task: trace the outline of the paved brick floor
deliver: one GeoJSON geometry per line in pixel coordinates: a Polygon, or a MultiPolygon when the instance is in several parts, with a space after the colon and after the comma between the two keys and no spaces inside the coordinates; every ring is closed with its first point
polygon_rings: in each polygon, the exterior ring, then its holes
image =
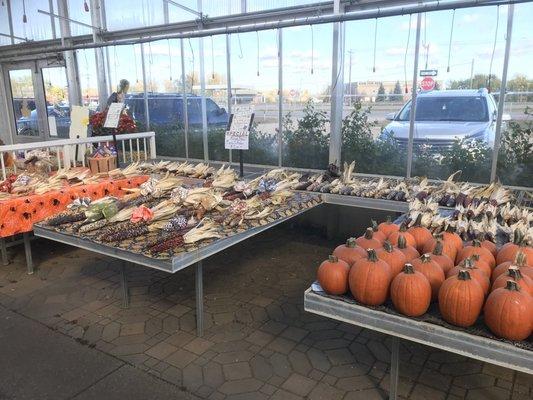
{"type": "MultiPolygon", "coordinates": [[[[139,267],[130,269],[131,308],[121,309],[119,263],[103,256],[42,240],[35,241],[34,254],[40,270],[33,276],[25,275],[22,247],[11,251],[12,265],[0,268],[0,304],[111,355],[206,399],[320,399],[385,399],[388,386],[389,340],[384,335],[311,315],[303,311],[303,292],[313,280],[317,264],[326,257],[333,245],[324,239],[285,228],[274,229],[209,259],[204,264],[205,313],[206,331],[203,338],[195,337],[194,268],[172,275],[139,267]]],[[[401,348],[401,366],[400,395],[407,399],[533,399],[533,377],[404,341],[401,348]]]]}

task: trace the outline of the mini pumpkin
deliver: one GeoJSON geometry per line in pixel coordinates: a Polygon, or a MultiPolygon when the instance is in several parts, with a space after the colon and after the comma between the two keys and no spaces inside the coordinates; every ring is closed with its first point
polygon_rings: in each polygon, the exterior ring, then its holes
{"type": "Polygon", "coordinates": [[[399,229],[399,225],[393,223],[390,216],[388,216],[385,222],[380,223],[378,226],[378,230],[379,230],[384,233],[387,238],[394,232],[398,231],[399,229]]]}
{"type": "Polygon", "coordinates": [[[499,276],[494,282],[492,286],[491,291],[501,288],[506,286],[509,280],[516,282],[522,290],[529,294],[533,296],[533,280],[529,277],[521,274],[520,268],[516,266],[510,266],[507,271],[507,272],[499,276]]]}
{"type": "Polygon", "coordinates": [[[348,238],[345,244],[337,246],[333,252],[333,255],[346,262],[350,267],[357,260],[362,257],[366,257],[367,254],[365,250],[356,244],[355,238],[348,238]]]}
{"type": "Polygon", "coordinates": [[[402,224],[397,232],[393,232],[388,238],[388,239],[391,243],[392,244],[396,246],[398,245],[398,240],[400,237],[404,237],[406,241],[407,244],[416,248],[417,244],[415,239],[411,234],[407,232],[406,224],[402,224]]]}
{"type": "Polygon", "coordinates": [[[472,245],[464,248],[457,254],[456,262],[458,263],[466,258],[470,257],[475,254],[478,254],[482,260],[486,261],[489,265],[491,269],[496,266],[496,262],[491,252],[485,248],[481,247],[481,243],[477,240],[473,240],[472,245]]]}
{"type": "Polygon", "coordinates": [[[317,280],[326,293],[334,295],[342,295],[348,291],[348,277],[350,268],[346,262],[331,254],[328,259],[322,262],[319,267],[317,273],[317,280]]]}
{"type": "Polygon", "coordinates": [[[431,300],[431,285],[425,276],[421,273],[415,270],[412,264],[406,263],[402,271],[392,280],[390,291],[390,296],[395,308],[402,314],[412,317],[416,317],[422,315],[428,310],[431,300]]]}
{"type": "Polygon", "coordinates": [[[382,248],[377,250],[376,253],[379,258],[388,263],[391,268],[392,279],[399,273],[401,272],[404,266],[407,261],[406,257],[403,252],[396,248],[389,242],[385,241],[382,248]]]}
{"type": "Polygon", "coordinates": [[[362,258],[356,261],[350,270],[349,275],[349,287],[352,294],[355,299],[362,304],[375,306],[383,304],[386,300],[388,295],[391,278],[391,268],[386,262],[378,258],[374,249],[367,249],[367,258],[362,258]]]}
{"type": "Polygon", "coordinates": [[[411,262],[413,266],[417,271],[422,273],[428,280],[431,286],[432,292],[432,300],[437,300],[440,287],[445,280],[445,276],[443,271],[439,264],[432,260],[430,254],[424,254],[417,259],[413,259],[411,262]]]}
{"type": "Polygon", "coordinates": [[[366,232],[365,232],[364,236],[358,237],[356,240],[357,245],[365,249],[371,248],[374,249],[378,249],[381,247],[382,243],[378,240],[373,237],[373,232],[372,228],[367,228],[366,232]]]}
{"type": "Polygon", "coordinates": [[[414,224],[406,231],[411,234],[415,240],[417,249],[420,253],[424,247],[427,242],[432,240],[433,236],[431,232],[425,227],[421,225],[422,213],[420,213],[416,219],[414,224]]]}
{"type": "Polygon", "coordinates": [[[409,262],[414,259],[419,257],[420,255],[418,251],[417,251],[415,247],[408,245],[406,240],[403,236],[399,236],[397,248],[405,255],[407,262],[409,262]]]}

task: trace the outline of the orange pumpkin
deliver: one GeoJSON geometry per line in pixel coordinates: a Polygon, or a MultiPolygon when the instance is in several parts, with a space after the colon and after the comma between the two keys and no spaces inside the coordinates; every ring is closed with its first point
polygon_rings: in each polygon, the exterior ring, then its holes
{"type": "Polygon", "coordinates": [[[317,280],[326,293],[334,295],[340,295],[346,293],[348,290],[348,276],[350,268],[346,262],[337,258],[336,256],[332,255],[327,260],[322,262],[319,267],[317,273],[317,280]]]}
{"type": "Polygon", "coordinates": [[[417,251],[415,247],[407,245],[406,239],[402,236],[400,238],[399,236],[397,248],[405,255],[406,259],[408,262],[420,256],[419,252],[417,251]]]}
{"type": "Polygon", "coordinates": [[[346,262],[350,267],[357,259],[367,256],[366,250],[356,245],[355,238],[350,238],[345,242],[347,243],[337,246],[333,252],[333,255],[346,262]]]}
{"type": "Polygon", "coordinates": [[[454,228],[450,225],[448,225],[444,231],[442,233],[442,240],[451,244],[455,247],[456,251],[456,253],[460,251],[463,247],[463,242],[460,236],[455,232],[455,228],[454,228]]]}
{"type": "Polygon", "coordinates": [[[355,299],[362,304],[375,306],[383,304],[386,300],[388,295],[391,278],[391,268],[386,262],[378,258],[374,249],[369,249],[367,258],[362,258],[356,261],[350,270],[349,275],[349,287],[352,294],[355,299]]]}
{"type": "Polygon", "coordinates": [[[432,301],[437,299],[440,287],[445,280],[445,276],[443,271],[439,264],[432,260],[430,254],[424,254],[418,258],[412,260],[411,262],[413,266],[417,271],[422,273],[428,280],[431,286],[432,292],[432,301]]]}
{"type": "Polygon", "coordinates": [[[392,244],[396,246],[398,245],[398,240],[400,237],[404,237],[406,241],[407,244],[416,248],[417,244],[415,238],[409,233],[407,231],[405,224],[402,224],[397,232],[393,232],[388,238],[388,239],[391,243],[392,244]]]}
{"type": "Polygon", "coordinates": [[[431,258],[440,266],[445,274],[452,268],[455,266],[453,262],[448,255],[442,253],[443,248],[443,244],[442,240],[438,239],[431,254],[431,258]]]}
{"type": "Polygon", "coordinates": [[[391,218],[392,217],[388,216],[386,221],[379,224],[377,229],[384,233],[387,238],[394,232],[398,231],[400,227],[396,224],[392,223],[391,218]]]}
{"type": "Polygon", "coordinates": [[[533,298],[522,290],[516,282],[509,280],[504,288],[499,288],[495,290],[488,296],[484,310],[485,322],[489,328],[496,336],[510,340],[518,341],[527,339],[531,335],[533,327],[533,298]]]}
{"type": "Polygon", "coordinates": [[[483,248],[478,240],[473,240],[472,246],[464,247],[457,255],[456,263],[459,263],[465,259],[472,256],[472,255],[477,254],[480,256],[480,259],[486,261],[489,265],[491,269],[496,266],[496,262],[491,252],[485,248],[483,248]]]}
{"type": "Polygon", "coordinates": [[[444,320],[454,325],[462,327],[467,327],[473,325],[479,316],[483,305],[484,297],[483,290],[477,281],[472,279],[468,271],[462,270],[456,275],[445,280],[440,289],[438,298],[439,309],[444,320]]]}
{"type": "MultiPolygon", "coordinates": [[[[484,260],[482,260],[479,254],[473,254],[469,259],[474,267],[475,267],[483,271],[489,279],[490,279],[492,272],[492,270],[488,263],[484,260]]],[[[462,260],[465,261],[467,260],[462,260]]]]}
{"type": "Polygon", "coordinates": [[[456,259],[457,250],[455,245],[449,240],[444,240],[442,232],[441,234],[435,235],[433,239],[427,242],[426,243],[423,248],[422,253],[432,253],[434,250],[438,240],[442,241],[442,253],[446,255],[453,261],[456,259]]]}
{"type": "Polygon", "coordinates": [[[460,265],[456,266],[450,270],[447,275],[447,278],[458,275],[460,271],[464,270],[468,271],[472,279],[475,279],[480,285],[483,290],[484,295],[488,294],[490,287],[490,281],[488,277],[485,272],[478,268],[473,265],[471,259],[465,259],[460,265]]]}
{"type": "Polygon", "coordinates": [[[521,274],[520,268],[516,266],[510,266],[507,271],[507,272],[499,276],[494,282],[492,286],[491,291],[507,286],[507,281],[511,280],[517,283],[522,290],[529,294],[533,296],[533,280],[529,277],[521,274]]]}
{"type": "MultiPolygon", "coordinates": [[[[489,240],[480,238],[479,240],[481,244],[481,247],[483,247],[490,251],[493,255],[495,257],[496,257],[498,252],[497,249],[496,244],[489,240]]],[[[470,246],[472,245],[472,241],[470,241],[465,243],[465,247],[470,246]]]]}
{"type": "Polygon", "coordinates": [[[385,241],[382,248],[376,251],[378,258],[386,262],[391,268],[392,279],[401,272],[404,266],[407,261],[406,257],[403,252],[398,249],[393,247],[391,243],[387,241],[385,241]]]}
{"type": "Polygon", "coordinates": [[[407,263],[399,274],[392,280],[390,291],[390,296],[395,308],[401,313],[408,316],[415,317],[422,315],[426,312],[429,307],[431,299],[431,285],[424,275],[414,269],[412,264],[407,263]]]}
{"type": "Polygon", "coordinates": [[[373,237],[373,232],[372,228],[367,228],[366,232],[365,232],[364,236],[358,237],[356,240],[357,245],[365,249],[378,249],[382,246],[381,242],[373,237]]]}
{"type": "Polygon", "coordinates": [[[383,232],[379,230],[377,222],[375,220],[371,220],[371,227],[373,231],[373,238],[380,241],[381,245],[387,238],[387,237],[383,232]]]}
{"type": "Polygon", "coordinates": [[[415,240],[417,249],[420,253],[426,243],[427,242],[433,239],[432,233],[425,227],[421,225],[422,213],[420,213],[417,218],[413,226],[412,226],[406,231],[411,234],[415,240]]]}
{"type": "Polygon", "coordinates": [[[521,269],[521,273],[528,276],[533,279],[533,267],[529,266],[527,262],[527,256],[522,252],[518,252],[515,257],[514,261],[506,261],[498,265],[492,272],[491,279],[493,283],[497,277],[505,273],[511,265],[516,265],[521,269]]]}
{"type": "Polygon", "coordinates": [[[506,261],[511,261],[515,259],[516,255],[519,251],[523,252],[526,256],[528,263],[533,263],[533,248],[527,245],[524,239],[523,235],[520,230],[516,229],[514,236],[514,241],[505,244],[499,251],[496,258],[496,262],[498,265],[506,261]]]}

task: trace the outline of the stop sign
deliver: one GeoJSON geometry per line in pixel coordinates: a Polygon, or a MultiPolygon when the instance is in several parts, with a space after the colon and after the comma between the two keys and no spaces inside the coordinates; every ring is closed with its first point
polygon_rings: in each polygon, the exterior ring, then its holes
{"type": "Polygon", "coordinates": [[[434,89],[435,87],[435,80],[431,77],[427,76],[421,81],[420,86],[423,91],[429,91],[434,89]]]}

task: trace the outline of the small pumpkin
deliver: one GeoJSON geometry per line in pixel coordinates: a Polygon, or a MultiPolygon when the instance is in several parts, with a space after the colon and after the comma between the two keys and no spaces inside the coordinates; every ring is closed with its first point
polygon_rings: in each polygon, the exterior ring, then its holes
{"type": "Polygon", "coordinates": [[[366,250],[356,245],[355,238],[348,238],[345,244],[337,246],[333,252],[333,255],[346,262],[350,267],[358,259],[367,256],[366,250]]]}
{"type": "Polygon", "coordinates": [[[431,285],[425,276],[421,273],[415,270],[412,264],[406,263],[402,271],[392,280],[390,291],[390,296],[396,310],[405,315],[412,317],[416,317],[424,314],[429,308],[431,300],[431,285]]]}
{"type": "Polygon", "coordinates": [[[445,275],[450,269],[454,267],[454,263],[453,262],[448,255],[442,253],[443,248],[443,244],[442,240],[438,239],[437,240],[433,250],[431,254],[432,259],[442,268],[445,275]]]}
{"type": "Polygon", "coordinates": [[[521,270],[522,274],[526,275],[533,279],[533,267],[529,266],[527,262],[527,258],[523,252],[518,252],[515,257],[514,261],[506,261],[498,265],[492,272],[491,281],[494,282],[497,277],[506,272],[511,265],[518,266],[521,270]]]}
{"type": "Polygon", "coordinates": [[[515,258],[517,253],[520,251],[525,254],[528,261],[528,265],[533,266],[531,263],[533,263],[533,248],[527,244],[521,231],[517,229],[514,234],[514,241],[504,244],[499,251],[496,258],[496,262],[498,265],[506,261],[513,261],[515,258]]]}
{"type": "Polygon", "coordinates": [[[356,244],[365,249],[369,249],[370,248],[374,249],[378,249],[382,246],[381,242],[373,237],[373,232],[372,228],[367,228],[367,229],[364,235],[356,239],[356,244]]]}
{"type": "Polygon", "coordinates": [[[428,280],[431,286],[432,292],[432,300],[437,300],[440,287],[445,280],[445,276],[443,271],[439,264],[432,260],[430,254],[424,254],[418,258],[412,260],[411,262],[413,266],[417,271],[422,273],[428,280]]]}
{"type": "Polygon", "coordinates": [[[479,283],[483,290],[485,296],[488,294],[490,287],[490,281],[485,271],[482,270],[475,266],[470,258],[463,261],[460,265],[456,266],[448,271],[447,278],[458,275],[460,271],[464,270],[468,271],[472,279],[475,279],[479,283]]]}
{"type": "Polygon", "coordinates": [[[457,274],[445,280],[440,289],[438,297],[439,309],[443,319],[451,324],[462,327],[468,327],[474,324],[479,316],[483,305],[484,295],[483,290],[477,281],[472,278],[467,270],[462,270],[457,274]]]}
{"type": "Polygon", "coordinates": [[[389,241],[385,241],[382,248],[376,251],[378,258],[388,263],[391,268],[392,279],[401,272],[404,266],[407,261],[406,257],[403,252],[398,249],[393,247],[389,241]]]}
{"type": "Polygon", "coordinates": [[[399,225],[393,223],[390,216],[387,216],[387,217],[386,221],[379,224],[377,229],[384,233],[387,238],[394,232],[398,231],[399,229],[399,225]]]}
{"type": "Polygon", "coordinates": [[[460,236],[455,232],[455,228],[450,225],[448,225],[444,231],[442,233],[442,240],[451,244],[455,247],[456,251],[456,253],[460,251],[463,247],[463,242],[460,236]]]}
{"type": "Polygon", "coordinates": [[[397,248],[405,255],[407,262],[411,261],[411,260],[419,257],[420,255],[418,251],[417,251],[415,247],[408,245],[406,240],[403,236],[399,236],[397,248]]]}
{"type": "Polygon", "coordinates": [[[488,297],[485,305],[484,312],[485,323],[496,336],[510,340],[518,341],[527,339],[531,335],[533,327],[533,298],[524,292],[516,282],[508,280],[505,287],[494,290],[488,297]]]}
{"type": "Polygon", "coordinates": [[[442,232],[434,236],[433,239],[427,242],[426,243],[423,248],[422,253],[432,253],[434,250],[438,240],[442,241],[442,253],[446,255],[453,261],[456,259],[457,250],[455,245],[449,240],[444,240],[442,232]]]}
{"type": "Polygon", "coordinates": [[[388,239],[391,243],[392,244],[396,246],[398,245],[398,240],[400,237],[404,237],[406,241],[407,244],[416,248],[417,244],[415,238],[408,232],[405,224],[402,224],[397,232],[392,233],[388,238],[388,239]]]}
{"type": "Polygon", "coordinates": [[[382,245],[387,238],[387,237],[383,232],[379,230],[377,222],[375,220],[371,220],[371,227],[373,231],[373,238],[380,241],[382,245]]]}
{"type": "Polygon", "coordinates": [[[319,267],[317,273],[317,280],[326,293],[334,295],[342,295],[348,291],[348,277],[350,268],[346,262],[331,254],[328,259],[322,262],[319,267]]]}
{"type": "Polygon", "coordinates": [[[494,282],[492,286],[491,291],[507,286],[507,281],[511,280],[517,283],[522,290],[529,294],[533,296],[533,280],[529,277],[521,274],[520,268],[516,266],[510,266],[507,271],[507,272],[499,276],[494,282]]]}
{"type": "Polygon", "coordinates": [[[477,240],[473,240],[471,246],[464,247],[457,255],[456,263],[459,263],[465,259],[472,256],[472,255],[477,254],[480,256],[480,259],[485,261],[490,265],[491,270],[496,266],[496,262],[491,252],[485,248],[481,247],[481,243],[477,240]]]}
{"type": "Polygon", "coordinates": [[[422,213],[420,213],[417,217],[414,224],[406,231],[411,234],[415,240],[417,249],[420,253],[427,241],[432,241],[433,237],[432,233],[425,227],[421,225],[422,213]]]}
{"type": "Polygon", "coordinates": [[[383,304],[386,300],[388,295],[391,278],[391,268],[385,261],[378,259],[375,249],[367,249],[367,258],[362,258],[356,261],[350,270],[349,275],[349,287],[352,294],[355,299],[362,304],[375,306],[383,304]]]}

